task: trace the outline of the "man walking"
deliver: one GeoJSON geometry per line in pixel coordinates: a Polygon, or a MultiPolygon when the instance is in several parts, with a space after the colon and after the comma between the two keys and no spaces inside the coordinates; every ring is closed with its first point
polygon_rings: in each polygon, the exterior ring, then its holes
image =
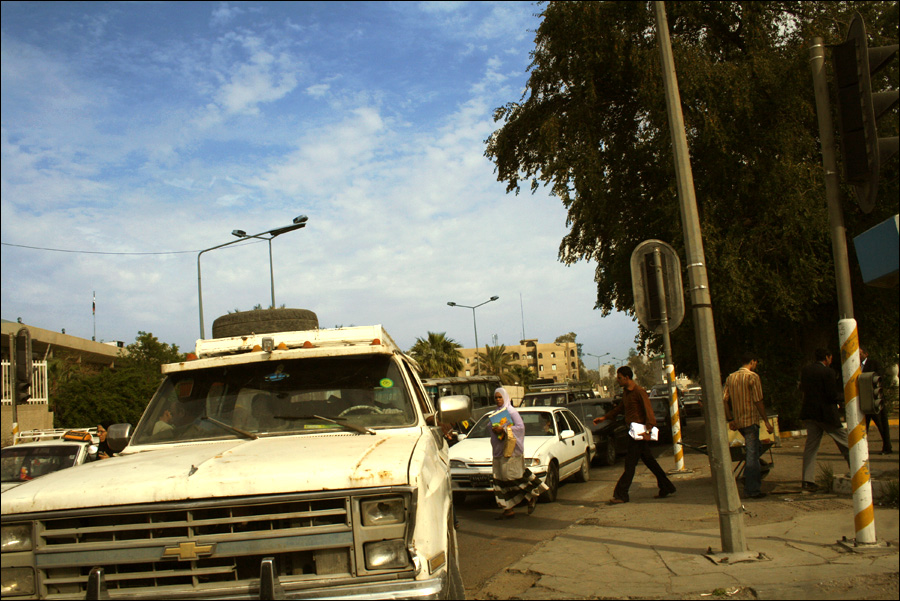
{"type": "Polygon", "coordinates": [[[754,354],[745,353],[742,358],[742,367],[728,376],[725,384],[724,397],[725,414],[730,429],[741,433],[745,441],[744,494],[746,498],[758,499],[767,496],[761,490],[761,481],[759,423],[760,417],[764,422],[767,430],[770,434],[775,430],[767,416],[764,404],[760,378],[754,371],[758,365],[758,360],[754,354]]]}
{"type": "MultiPolygon", "coordinates": [[[[879,413],[865,415],[865,425],[867,437],[870,423],[873,419],[882,439],[882,446],[881,455],[887,455],[892,453],[887,404],[883,402],[879,413]]],[[[871,372],[875,373],[879,378],[882,374],[880,364],[875,358],[869,357],[866,349],[862,345],[859,348],[859,354],[861,361],[861,369],[862,373],[871,372]]]]}
{"type": "Polygon", "coordinates": [[[664,498],[676,492],[675,488],[651,453],[649,440],[651,436],[650,432],[657,424],[646,390],[635,382],[633,372],[629,366],[622,366],[617,371],[616,379],[623,389],[623,399],[618,405],[603,416],[595,418],[592,422],[596,425],[623,412],[626,420],[630,424],[638,424],[644,426],[645,433],[638,440],[630,436],[627,439],[627,452],[624,471],[615,488],[610,504],[620,504],[629,502],[629,490],[639,458],[656,477],[659,491],[655,498],[664,498]]]}
{"type": "Polygon", "coordinates": [[[840,419],[839,408],[839,399],[835,373],[830,367],[833,355],[825,349],[817,349],[815,353],[815,362],[804,368],[801,373],[801,386],[803,397],[800,418],[807,434],[803,457],[802,490],[815,493],[819,488],[815,481],[816,460],[823,434],[827,434],[835,441],[849,468],[848,434],[840,419]]]}

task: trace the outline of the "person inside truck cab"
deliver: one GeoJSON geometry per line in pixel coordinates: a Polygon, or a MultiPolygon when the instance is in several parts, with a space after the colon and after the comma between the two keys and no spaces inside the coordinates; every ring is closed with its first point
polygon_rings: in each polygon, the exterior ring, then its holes
{"type": "Polygon", "coordinates": [[[99,441],[97,455],[97,459],[105,459],[114,456],[114,452],[110,448],[107,441],[108,428],[112,423],[105,421],[97,425],[97,434],[99,441]]]}

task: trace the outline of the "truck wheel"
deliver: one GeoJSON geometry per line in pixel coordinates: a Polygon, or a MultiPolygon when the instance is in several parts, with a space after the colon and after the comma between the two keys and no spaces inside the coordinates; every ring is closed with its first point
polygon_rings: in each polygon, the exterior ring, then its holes
{"type": "Polygon", "coordinates": [[[456,531],[451,522],[448,528],[449,535],[448,548],[448,594],[447,598],[453,600],[465,600],[465,589],[459,568],[456,531]]]}
{"type": "Polygon", "coordinates": [[[541,500],[545,502],[555,502],[558,494],[559,478],[559,470],[557,465],[555,462],[550,464],[547,475],[545,479],[545,482],[549,488],[549,490],[543,493],[540,497],[541,500]]]}
{"type": "Polygon", "coordinates": [[[212,331],[213,338],[221,338],[234,337],[255,334],[264,334],[277,332],[314,330],[318,328],[318,319],[314,312],[303,309],[268,309],[245,311],[222,315],[213,322],[212,331]]]}

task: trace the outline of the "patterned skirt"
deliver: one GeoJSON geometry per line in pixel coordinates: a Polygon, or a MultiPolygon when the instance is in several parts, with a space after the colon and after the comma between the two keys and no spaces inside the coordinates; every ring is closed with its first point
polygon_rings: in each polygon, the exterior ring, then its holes
{"type": "Polygon", "coordinates": [[[523,455],[508,457],[493,457],[493,488],[496,501],[499,507],[504,510],[511,509],[524,500],[531,501],[550,488],[537,476],[525,468],[523,455]]]}

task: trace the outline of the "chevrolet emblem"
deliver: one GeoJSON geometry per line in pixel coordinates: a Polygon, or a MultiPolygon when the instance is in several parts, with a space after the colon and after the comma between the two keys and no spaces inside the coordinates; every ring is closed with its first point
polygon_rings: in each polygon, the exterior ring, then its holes
{"type": "Polygon", "coordinates": [[[162,555],[162,559],[177,559],[180,561],[198,560],[201,556],[208,556],[214,554],[215,544],[200,545],[192,541],[187,541],[173,547],[166,547],[162,555]]]}

